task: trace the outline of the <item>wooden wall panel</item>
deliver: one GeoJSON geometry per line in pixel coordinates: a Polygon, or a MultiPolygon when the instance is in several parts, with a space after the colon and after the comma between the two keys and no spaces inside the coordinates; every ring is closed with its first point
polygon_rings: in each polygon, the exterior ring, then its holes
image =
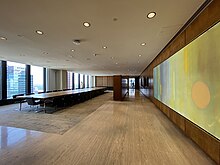
{"type": "Polygon", "coordinates": [[[103,76],[103,84],[102,85],[107,87],[108,85],[107,80],[108,82],[108,80],[107,76],[103,76]]]}
{"type": "MultiPolygon", "coordinates": [[[[146,68],[140,76],[141,78],[142,76],[149,77],[153,77],[153,68],[161,63],[174,54],[179,50],[185,46],[200,35],[205,31],[215,24],[220,21],[220,0],[213,0],[208,7],[205,8],[187,27],[187,28],[182,31],[179,35],[174,38],[172,42],[163,49],[160,54],[158,54],[156,58],[146,68]]],[[[189,121],[185,118],[168,107],[153,97],[153,85],[151,85],[148,90],[150,91],[149,97],[152,102],[175,124],[188,136],[206,152],[212,159],[216,161],[217,164],[220,164],[220,141],[204,131],[189,121]]]]}
{"type": "Polygon", "coordinates": [[[185,118],[183,117],[179,114],[171,109],[169,109],[171,115],[170,116],[171,121],[177,125],[182,131],[185,131],[185,118]]]}
{"type": "Polygon", "coordinates": [[[186,41],[187,45],[189,43],[200,35],[205,31],[218,22],[219,22],[220,18],[220,1],[218,0],[213,0],[213,2],[197,17],[189,26],[186,30],[186,41]]]}
{"type": "Polygon", "coordinates": [[[113,76],[96,76],[96,87],[100,87],[98,86],[105,87],[113,87],[113,76]]]}
{"type": "Polygon", "coordinates": [[[107,86],[109,87],[113,87],[113,76],[108,76],[107,79],[108,79],[107,86]]]}
{"type": "Polygon", "coordinates": [[[220,163],[219,156],[219,141],[213,137],[209,134],[204,131],[191,122],[187,120],[185,122],[186,131],[185,132],[188,137],[189,137],[205,151],[212,159],[218,163],[220,163]]]}
{"type": "Polygon", "coordinates": [[[122,76],[114,76],[113,79],[113,88],[114,90],[113,95],[113,99],[116,101],[121,101],[122,99],[122,86],[121,79],[122,81],[122,76]]]}
{"type": "Polygon", "coordinates": [[[96,82],[95,80],[96,84],[96,87],[102,87],[103,85],[103,77],[101,76],[96,76],[96,82]]]}

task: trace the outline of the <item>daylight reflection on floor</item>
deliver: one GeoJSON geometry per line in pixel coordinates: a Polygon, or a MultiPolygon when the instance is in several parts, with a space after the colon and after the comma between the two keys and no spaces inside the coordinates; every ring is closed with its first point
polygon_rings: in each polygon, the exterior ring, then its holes
{"type": "Polygon", "coordinates": [[[38,132],[24,129],[11,127],[1,126],[0,127],[0,147],[1,149],[5,149],[12,146],[25,141],[30,137],[35,137],[41,135],[41,132],[38,132]]]}

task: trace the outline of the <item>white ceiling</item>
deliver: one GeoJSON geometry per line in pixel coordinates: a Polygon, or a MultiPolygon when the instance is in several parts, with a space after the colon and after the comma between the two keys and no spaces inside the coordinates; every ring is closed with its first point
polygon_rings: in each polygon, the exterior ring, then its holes
{"type": "Polygon", "coordinates": [[[18,62],[57,69],[61,69],[72,70],[76,72],[97,75],[112,75],[116,74],[129,75],[139,75],[145,68],[195,12],[206,0],[77,0],[0,0],[0,36],[8,37],[6,41],[0,39],[0,59],[18,62]],[[154,10],[157,14],[154,19],[147,19],[147,14],[154,10]],[[81,44],[77,46],[71,40],[78,39],[82,40],[81,44]],[[86,21],[91,22],[91,27],[87,28],[82,25],[86,21]],[[39,35],[34,32],[41,29],[45,35],[39,35]],[[146,42],[146,46],[141,46],[141,42],[146,42]],[[103,49],[102,46],[107,46],[107,49],[103,49]],[[117,21],[112,20],[117,17],[117,21]],[[76,52],[71,52],[72,48],[76,52]],[[98,54],[96,57],[92,54],[98,54]]]}

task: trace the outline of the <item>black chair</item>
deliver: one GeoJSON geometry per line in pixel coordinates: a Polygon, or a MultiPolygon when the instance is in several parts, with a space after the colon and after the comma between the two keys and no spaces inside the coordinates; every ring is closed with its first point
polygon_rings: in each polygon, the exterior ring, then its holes
{"type": "Polygon", "coordinates": [[[28,93],[25,95],[32,95],[36,93],[34,93],[28,93]]]}
{"type": "Polygon", "coordinates": [[[55,112],[58,108],[59,107],[61,107],[62,106],[64,102],[63,103],[62,97],[55,97],[53,98],[47,99],[44,101],[45,107],[45,113],[47,113],[49,109],[47,108],[54,108],[55,112]]]}
{"type": "Polygon", "coordinates": [[[46,93],[51,93],[53,91],[46,91],[46,93]]]}
{"type": "Polygon", "coordinates": [[[13,97],[14,103],[19,103],[19,109],[21,112],[22,103],[26,102],[27,101],[23,98],[16,98],[19,96],[24,96],[24,94],[19,94],[11,96],[13,97]]]}
{"type": "Polygon", "coordinates": [[[63,91],[67,91],[72,89],[63,89],[63,91]]]}
{"type": "Polygon", "coordinates": [[[37,100],[32,97],[30,98],[26,98],[26,100],[29,106],[30,104],[30,108],[32,106],[37,106],[38,109],[38,105],[42,104],[44,103],[40,100],[37,100]]]}

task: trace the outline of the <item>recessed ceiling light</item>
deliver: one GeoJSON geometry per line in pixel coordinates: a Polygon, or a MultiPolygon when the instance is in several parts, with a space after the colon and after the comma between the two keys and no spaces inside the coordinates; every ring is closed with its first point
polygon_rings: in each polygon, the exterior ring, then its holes
{"type": "Polygon", "coordinates": [[[76,39],[74,39],[73,42],[75,45],[80,45],[81,41],[82,40],[76,39]]]}
{"type": "Polygon", "coordinates": [[[108,46],[103,46],[103,49],[106,49],[107,47],[108,46]]]}
{"type": "Polygon", "coordinates": [[[76,50],[72,49],[71,48],[71,52],[74,52],[76,50]]]}
{"type": "Polygon", "coordinates": [[[68,57],[73,58],[74,56],[73,55],[69,55],[68,57]]]}
{"type": "Polygon", "coordinates": [[[2,40],[7,40],[7,38],[2,36],[0,38],[2,40]]]}
{"type": "Polygon", "coordinates": [[[93,56],[97,56],[97,54],[93,54],[93,56]]]}
{"type": "Polygon", "coordinates": [[[139,58],[140,57],[143,55],[139,54],[139,58]]]}
{"type": "Polygon", "coordinates": [[[117,65],[119,63],[114,63],[117,65]]]}
{"type": "Polygon", "coordinates": [[[148,12],[147,18],[151,19],[155,17],[156,15],[156,13],[154,12],[150,12],[149,14],[148,12]]]}
{"type": "Polygon", "coordinates": [[[82,24],[86,27],[90,27],[91,26],[89,22],[85,22],[82,24]]]}
{"type": "Polygon", "coordinates": [[[45,34],[40,30],[36,30],[36,33],[40,35],[41,35],[45,34]]]}
{"type": "Polygon", "coordinates": [[[111,57],[111,59],[114,59],[114,57],[111,57]]]}
{"type": "Polygon", "coordinates": [[[147,44],[145,43],[141,43],[142,46],[145,46],[147,44]]]}

